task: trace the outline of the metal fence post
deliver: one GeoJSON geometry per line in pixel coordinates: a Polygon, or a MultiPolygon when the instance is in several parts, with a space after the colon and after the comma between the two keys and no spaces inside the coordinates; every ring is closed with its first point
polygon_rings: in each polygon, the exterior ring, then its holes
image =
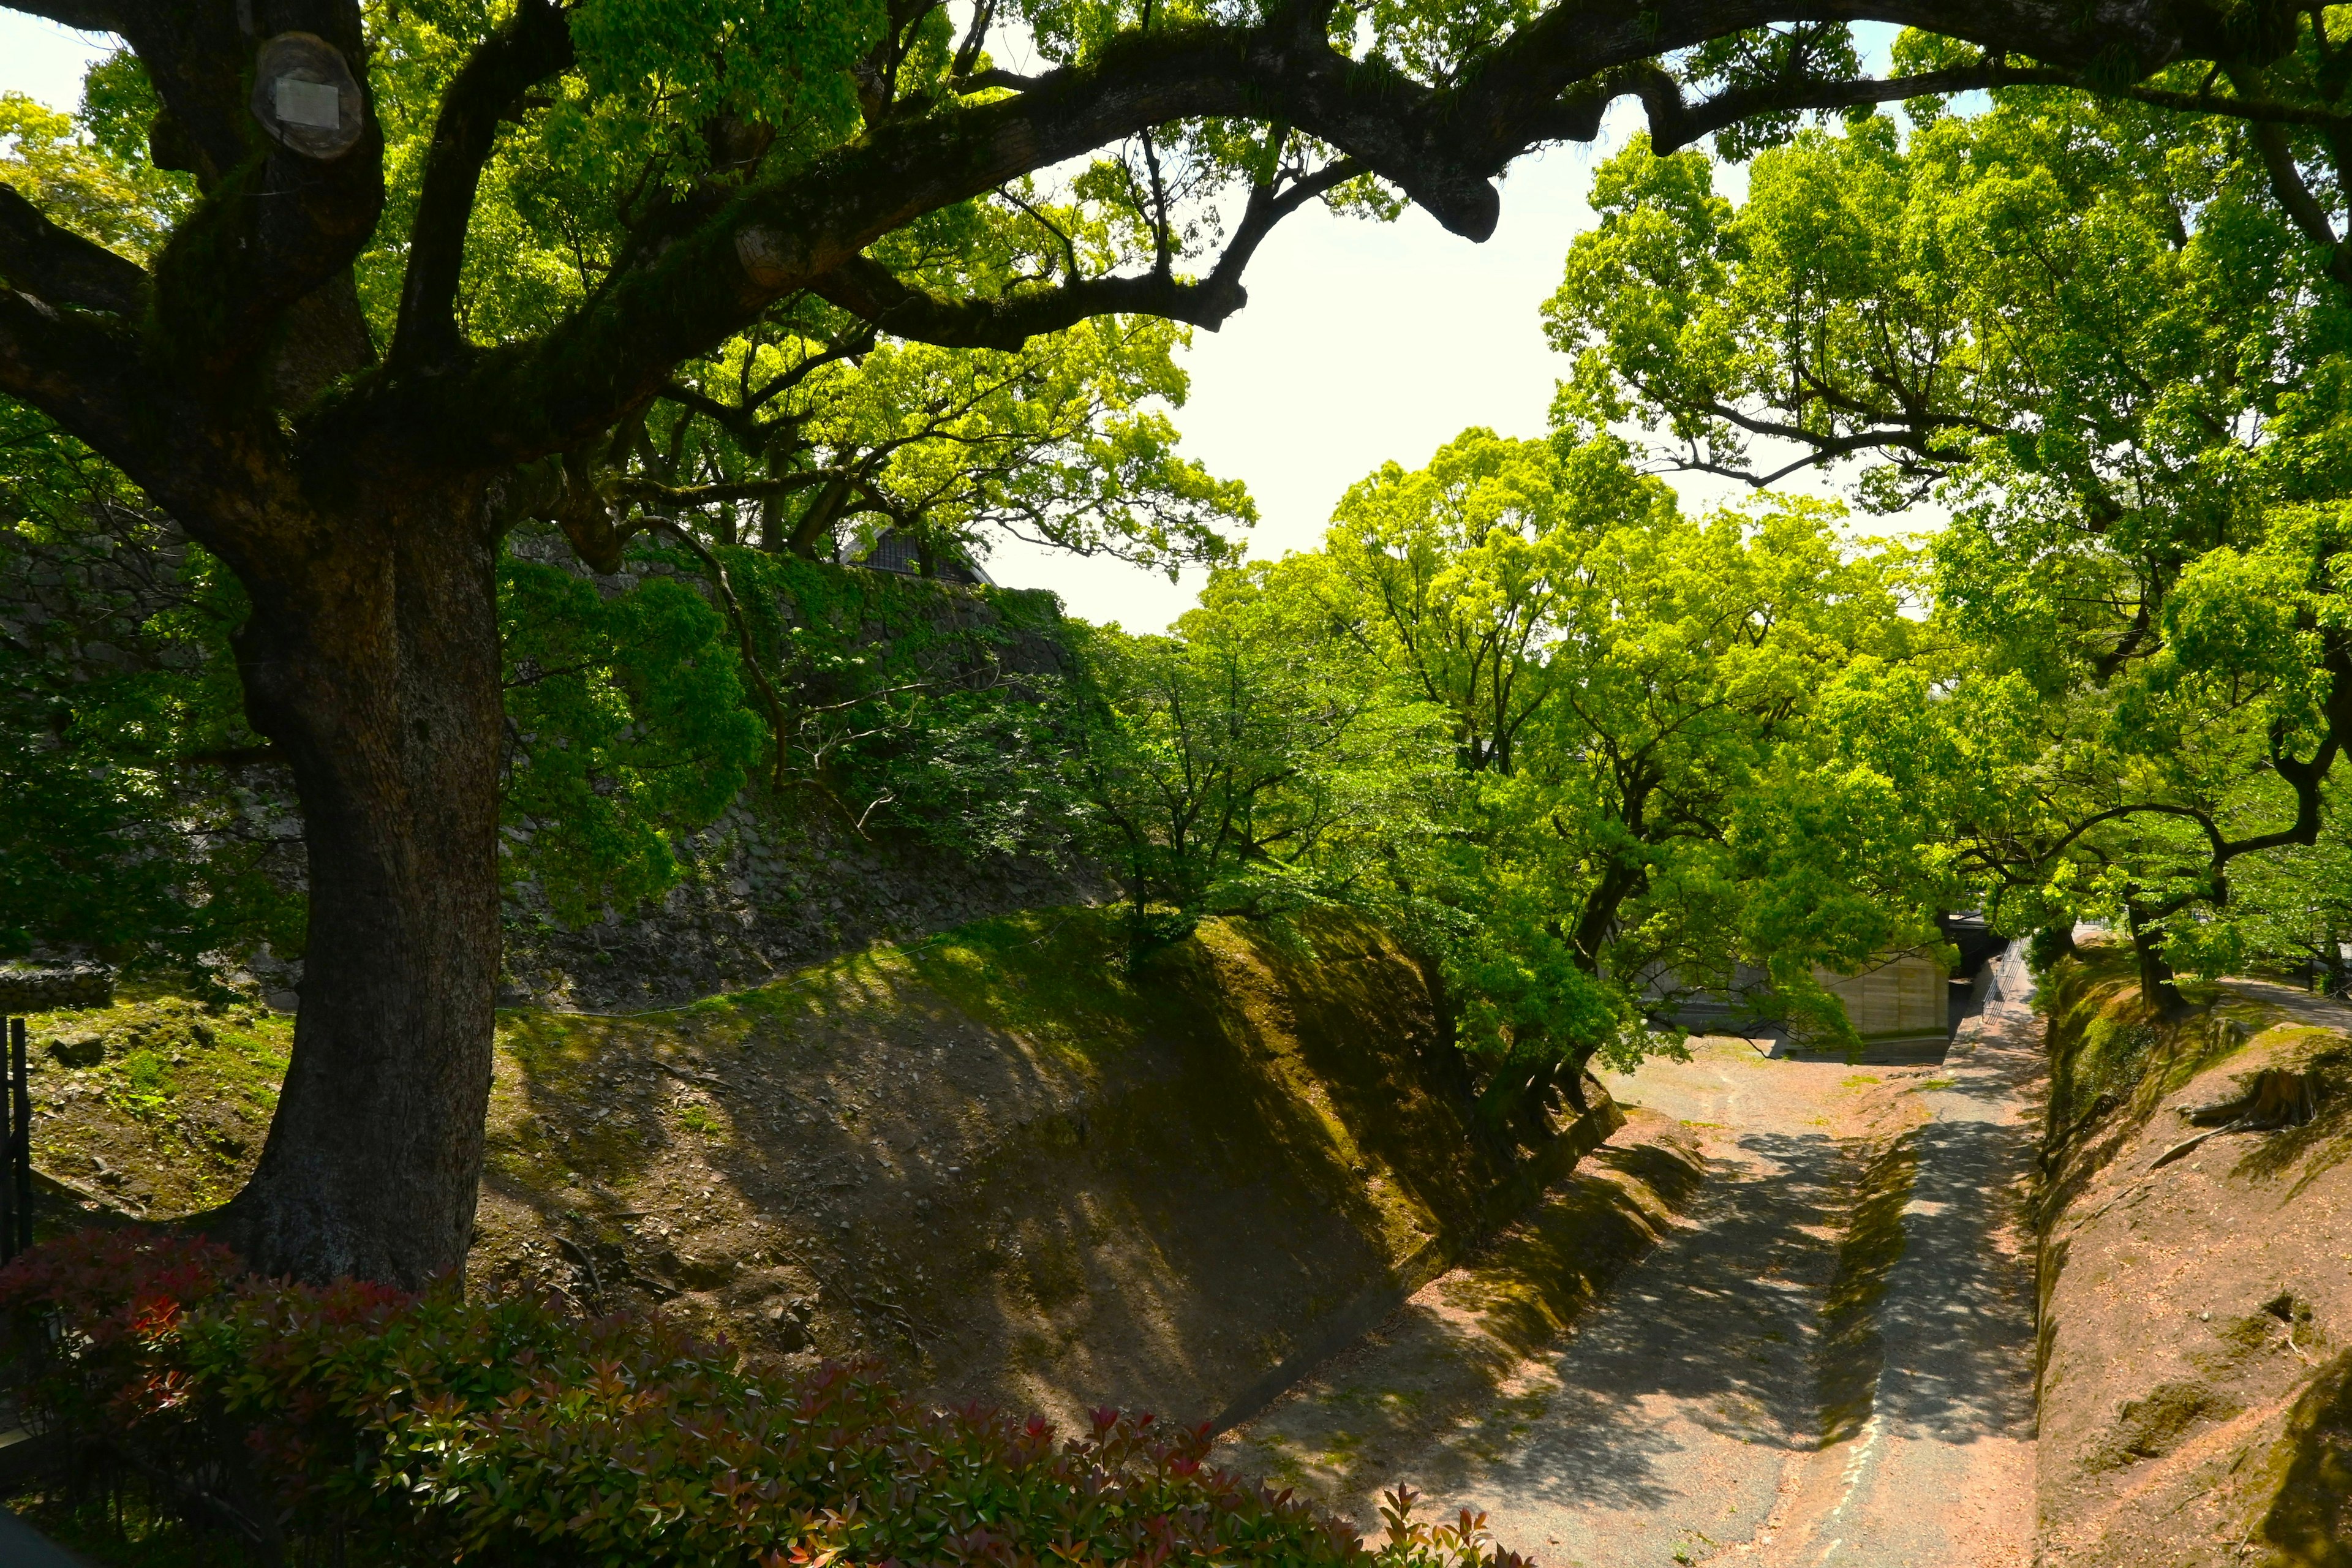
{"type": "Polygon", "coordinates": [[[16,1114],[15,1089],[16,1078],[14,1044],[23,1026],[20,1019],[0,1017],[0,1150],[5,1152],[6,1173],[0,1180],[0,1259],[13,1258],[18,1250],[15,1162],[16,1114]]]}
{"type": "Polygon", "coordinates": [[[9,1154],[7,1184],[12,1190],[11,1218],[13,1224],[8,1239],[10,1257],[29,1247],[34,1240],[29,1126],[31,1112],[28,1075],[26,1020],[19,1016],[10,1021],[8,1048],[9,1154]]]}

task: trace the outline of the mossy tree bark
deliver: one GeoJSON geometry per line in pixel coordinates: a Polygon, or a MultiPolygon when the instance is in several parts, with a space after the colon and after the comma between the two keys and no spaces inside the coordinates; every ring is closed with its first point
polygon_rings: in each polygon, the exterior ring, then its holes
{"type": "MultiPolygon", "coordinates": [[[[312,931],[292,1067],[258,1173],[218,1222],[260,1269],[321,1278],[346,1272],[411,1285],[462,1264],[480,1162],[498,948],[495,825],[500,721],[488,492],[610,430],[661,389],[670,372],[801,289],[824,292],[898,336],[1001,347],[1101,311],[1147,311],[1214,327],[1243,301],[1231,268],[1189,282],[1170,270],[961,300],[891,278],[860,252],[910,220],[1167,122],[1222,117],[1294,127],[1400,189],[1457,234],[1484,239],[1499,211],[1494,176],[1530,146],[1594,136],[1612,100],[1639,95],[1664,141],[1677,145],[1752,115],[1969,89],[2016,76],[2003,51],[2118,84],[2179,58],[2266,58],[2292,45],[2294,16],[2214,0],[1875,4],[1831,10],[1927,26],[1987,47],[1982,66],[1892,81],[1834,80],[1794,69],[1691,103],[1655,60],[1715,36],[1822,15],[1820,5],[1751,0],[1656,7],[1557,5],[1435,83],[1349,56],[1329,0],[1272,3],[1257,23],[1127,27],[1081,62],[1025,79],[988,71],[899,101],[869,93],[864,128],[834,149],[660,212],[578,310],[538,337],[485,348],[465,340],[455,310],[476,187],[500,126],[540,83],[573,68],[570,14],[549,0],[522,0],[422,114],[436,119],[404,242],[398,321],[378,361],[349,278],[385,205],[383,155],[358,0],[13,0],[14,7],[127,38],[163,100],[151,142],[161,160],[194,172],[204,195],[149,271],[48,221],[16,192],[0,187],[0,393],[41,409],[121,468],[246,583],[255,611],[238,647],[253,721],[291,767],[309,828],[312,931]],[[331,136],[270,121],[260,62],[318,39],[350,70],[331,136]]],[[[622,542],[593,498],[564,494],[551,508],[585,559],[610,570],[622,542]]],[[[894,39],[932,9],[931,0],[890,0],[894,39]]]]}
{"type": "Polygon", "coordinates": [[[478,492],[429,492],[389,509],[335,519],[326,557],[260,585],[237,647],[250,719],[291,767],[305,815],[310,896],[309,942],[292,1058],[270,1132],[250,1184],[218,1219],[219,1234],[268,1268],[315,1279],[345,1276],[416,1282],[462,1259],[472,1229],[489,1081],[499,938],[495,850],[501,721],[499,650],[492,581],[492,542],[478,492]]]}

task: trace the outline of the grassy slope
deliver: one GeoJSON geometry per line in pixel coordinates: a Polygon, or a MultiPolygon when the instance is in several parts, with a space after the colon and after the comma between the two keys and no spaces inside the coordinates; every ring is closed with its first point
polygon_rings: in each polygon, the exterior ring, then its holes
{"type": "MultiPolygon", "coordinates": [[[[727,1331],[758,1356],[878,1353],[940,1393],[1022,1402],[1064,1415],[1107,1400],[1201,1419],[1294,1351],[1331,1311],[1384,1283],[1422,1248],[1450,1249],[1483,1224],[1482,1200],[1511,1174],[1512,1160],[1469,1133],[1423,976],[1381,932],[1344,919],[1314,920],[1289,935],[1222,921],[1130,977],[1112,916],[1078,909],[983,921],[914,945],[879,945],[760,988],[632,1018],[520,1011],[502,1014],[475,1281],[558,1289],[588,1307],[653,1301],[727,1331]]],[[[42,1021],[42,1032],[131,1031],[170,1015],[179,1045],[109,1048],[101,1068],[44,1067],[45,1080],[156,1084],[141,1145],[113,1131],[112,1089],[57,1100],[38,1132],[43,1160],[87,1187],[97,1173],[75,1152],[102,1136],[121,1192],[150,1192],[158,1215],[223,1196],[257,1150],[269,1079],[286,1047],[281,1019],[209,1016],[165,998],[42,1021]],[[233,1102],[244,1133],[188,1158],[233,1102]]]]}
{"type": "Polygon", "coordinates": [[[2294,1016],[2285,994],[2231,984],[2200,994],[2206,1008],[2189,1019],[2164,1020],[2140,1005],[2125,955],[2096,953],[2062,964],[2044,993],[2052,1017],[2053,1090],[2043,1202],[2042,1436],[2036,1492],[2045,1542],[2061,1559],[2111,1564],[2252,1564],[2352,1568],[2352,1037],[2294,1016]],[[2187,1158],[2156,1169],[2154,1160],[2191,1131],[2179,1111],[2233,1098],[2249,1075],[2269,1066],[2309,1072],[2321,1082],[2321,1113],[2305,1128],[2215,1139],[2187,1158]]]}

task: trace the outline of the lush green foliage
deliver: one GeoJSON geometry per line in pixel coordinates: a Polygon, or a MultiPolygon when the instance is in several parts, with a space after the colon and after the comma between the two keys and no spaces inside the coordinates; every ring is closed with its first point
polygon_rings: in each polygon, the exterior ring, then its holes
{"type": "Polygon", "coordinates": [[[38,1424],[184,1480],[194,1512],[270,1547],[329,1550],[341,1562],[662,1564],[885,1563],[1379,1564],[1379,1568],[1454,1568],[1516,1563],[1468,1520],[1436,1531],[1403,1517],[1376,1552],[1341,1522],[1204,1464],[1210,1434],[1102,1410],[1086,1435],[1060,1442],[1046,1423],[973,1407],[941,1413],[904,1399],[866,1371],[835,1365],[791,1380],[748,1373],[725,1346],[700,1342],[658,1319],[619,1315],[584,1321],[528,1299],[468,1303],[454,1286],[415,1296],[348,1281],[323,1288],[244,1279],[235,1257],[205,1242],[116,1231],[84,1233],[37,1247],[0,1272],[0,1300],[16,1352],[37,1358],[26,1411],[38,1424]]]}
{"type": "MultiPolygon", "coordinates": [[[[745,331],[679,365],[661,396],[563,460],[572,504],[592,500],[625,537],[646,513],[687,518],[710,540],[811,555],[861,554],[887,529],[918,541],[927,563],[982,556],[1003,532],[1162,567],[1225,558],[1228,529],[1254,519],[1246,493],[1181,456],[1168,410],[1183,403],[1187,379],[1172,355],[1187,329],[1145,317],[1102,317],[1007,348],[898,340],[852,310],[804,293],[780,302],[745,331]]],[[[617,1],[576,8],[570,25],[580,64],[525,107],[488,159],[467,239],[459,318],[476,342],[503,342],[545,330],[634,260],[671,213],[693,212],[722,191],[795,168],[899,98],[899,109],[945,90],[955,46],[944,9],[925,10],[912,26],[880,5],[787,5],[718,22],[701,7],[617,1]]],[[[999,300],[1175,248],[1196,253],[1214,233],[1166,231],[1130,150],[1058,186],[1025,179],[996,197],[916,218],[873,250],[906,285],[999,300]]],[[[370,7],[391,189],[386,223],[358,265],[363,302],[382,339],[396,316],[405,234],[430,142],[428,113],[493,18],[492,7],[459,3],[370,7]]],[[[1197,151],[1162,144],[1168,177],[1189,186],[1230,177],[1258,152],[1203,135],[1197,151]]]]}
{"type": "Polygon", "coordinates": [[[1822,718],[1912,652],[1901,599],[1909,567],[1902,551],[1858,552],[1840,541],[1822,508],[1801,503],[1692,520],[1655,481],[1637,479],[1614,441],[1509,442],[1473,430],[1448,446],[1419,474],[1387,471],[1349,494],[1328,545],[1362,641],[1399,682],[1425,693],[1452,715],[1459,759],[1476,786],[1451,867],[1455,905],[1470,916],[1464,973],[1473,1050],[1504,1061],[1539,1037],[1570,1064],[1607,1049],[1626,1059],[1650,1044],[1643,1026],[1692,990],[1729,993],[1742,965],[1771,976],[1765,1009],[1795,1007],[1807,1026],[1838,1036],[1844,1021],[1811,980],[1815,963],[1850,970],[1876,952],[1922,940],[1920,915],[1937,891],[1920,825],[1890,802],[1891,782],[1847,751],[1822,718]]]}
{"type": "Polygon", "coordinates": [[[2327,804],[2352,676],[2351,621],[2341,597],[2346,300],[2278,209],[2260,150],[2244,126],[2021,88],[1975,117],[1927,114],[1906,139],[1884,121],[1806,136],[1757,158],[1740,206],[1715,196],[1707,157],[1630,148],[1596,182],[1601,225],[1577,243],[1548,316],[1556,343],[1577,356],[1558,412],[1571,428],[1631,418],[1649,431],[1654,462],[1762,479],[1793,442],[1791,467],[1866,458],[1859,494],[1879,509],[1933,498],[1952,515],[1930,543],[1935,682],[1916,743],[1917,787],[1979,895],[2016,930],[2083,914],[2129,927],[2158,986],[2168,962],[2210,972],[2299,945],[2334,965],[2319,889],[2337,815],[2327,804]]]}
{"type": "Polygon", "coordinates": [[[1322,550],[1219,575],[1169,637],[1100,641],[1109,736],[1095,755],[1093,785],[1141,925],[1150,935],[1182,930],[1197,912],[1339,898],[1376,909],[1415,933],[1443,963],[1492,1119],[1533,1118],[1599,1054],[1624,1066],[1672,1041],[1653,1029],[1691,994],[1746,992],[1756,1009],[1832,1039],[1845,1036],[1844,1015],[1812,975],[1935,938],[1927,920],[1954,890],[1933,819],[1907,796],[1918,762],[1899,743],[1903,704],[1922,700],[1916,624],[1902,613],[1915,568],[1907,551],[1843,542],[1830,510],[1803,501],[1694,520],[1662,485],[1636,475],[1615,440],[1511,441],[1472,429],[1412,472],[1391,463],[1344,499],[1322,550]]]}
{"type": "Polygon", "coordinates": [[[1326,607],[1315,586],[1320,563],[1297,559],[1220,573],[1169,637],[1129,637],[1114,626],[1089,636],[1085,645],[1105,719],[1086,766],[1107,849],[1134,903],[1139,945],[1186,933],[1202,914],[1272,915],[1329,900],[1377,900],[1442,817],[1449,787],[1439,712],[1396,688],[1332,637],[1326,607]]]}
{"type": "Polygon", "coordinates": [[[154,168],[144,154],[145,124],[153,106],[136,62],[125,55],[112,58],[89,74],[85,111],[79,117],[65,114],[18,93],[0,93],[0,177],[56,223],[144,262],[190,204],[191,181],[154,168]]]}
{"type": "Polygon", "coordinates": [[[268,939],[299,949],[300,905],[286,892],[284,851],[299,827],[276,799],[240,789],[217,768],[189,767],[186,759],[230,752],[255,741],[242,723],[226,640],[245,612],[242,592],[207,556],[188,547],[115,489],[111,474],[44,421],[0,404],[0,952],[46,939],[89,943],[119,958],[152,951],[183,963],[220,946],[268,939]]]}
{"type": "MultiPolygon", "coordinates": [[[[1047,595],[964,590],[736,550],[721,552],[757,665],[781,706],[761,703],[734,627],[700,562],[681,552],[641,552],[637,582],[601,589],[573,570],[511,555],[500,563],[509,723],[502,863],[520,905],[573,925],[635,910],[684,876],[685,840],[743,797],[775,821],[818,814],[843,835],[922,840],[975,858],[1067,853],[1089,827],[1079,776],[1093,729],[1067,627],[1047,595]]],[[[104,500],[96,515],[57,501],[89,489],[70,464],[83,454],[45,425],[28,420],[0,552],[14,631],[0,651],[0,879],[10,945],[69,941],[178,966],[267,940],[282,957],[301,953],[299,816],[244,719],[228,637],[244,614],[241,594],[207,554],[128,502],[104,500]]]]}
{"type": "Polygon", "coordinates": [[[628,910],[670,887],[678,870],[667,832],[709,822],[739,795],[761,752],[761,725],[749,710],[724,619],[696,590],[673,577],[655,576],[609,600],[574,572],[510,557],[502,563],[501,599],[510,740],[506,807],[509,864],[539,889],[559,918],[583,924],[603,907],[628,910]]]}
{"type": "MultiPolygon", "coordinates": [[[[974,855],[1061,853],[1087,826],[1076,777],[1086,722],[1045,607],[1001,595],[967,608],[894,583],[857,586],[799,559],[860,553],[887,528],[914,541],[927,572],[979,555],[1003,531],[1162,566],[1226,557],[1225,528],[1253,516],[1247,494],[1175,452],[1181,330],[1149,318],[1097,318],[1005,351],[897,341],[814,296],[796,296],[736,340],[680,368],[668,391],[596,445],[493,486],[509,521],[599,510],[654,574],[616,595],[536,555],[500,565],[509,722],[502,860],[513,893],[566,923],[635,908],[678,880],[684,836],[708,826],[750,785],[776,816],[816,811],[846,834],[912,836],[974,855]],[[717,555],[674,551],[680,530],[717,555]]],[[[106,464],[45,419],[13,403],[0,408],[0,573],[45,580],[30,630],[0,647],[9,942],[89,942],[183,960],[268,938],[286,955],[300,952],[299,872],[284,851],[290,791],[244,723],[229,637],[243,612],[236,586],[106,464]]],[[[492,158],[471,233],[464,319],[482,342],[541,329],[609,272],[646,206],[705,182],[729,135],[754,135],[753,159],[791,159],[843,132],[861,110],[839,70],[877,20],[861,12],[788,11],[744,23],[723,64],[667,58],[684,18],[623,5],[574,16],[583,70],[553,85],[492,158]],[[681,93],[723,101],[736,120],[685,132],[671,113],[681,93]],[[783,52],[795,71],[733,77],[757,51],[783,52]],[[751,132],[742,116],[796,125],[802,146],[751,132]]],[[[142,258],[189,205],[190,182],[152,167],[145,144],[156,98],[127,51],[92,70],[78,119],[15,97],[0,101],[0,173],[63,225],[142,258]]],[[[930,217],[893,240],[889,261],[916,283],[1011,289],[1041,267],[1113,264],[1138,242],[1101,200],[1033,191],[930,217]]],[[[415,110],[446,85],[491,13],[463,4],[375,12],[395,220],[413,204],[430,126],[415,110]]],[[[380,337],[391,327],[400,257],[389,247],[362,257],[360,292],[380,337]]],[[[906,69],[942,68],[929,32],[906,69]]]]}

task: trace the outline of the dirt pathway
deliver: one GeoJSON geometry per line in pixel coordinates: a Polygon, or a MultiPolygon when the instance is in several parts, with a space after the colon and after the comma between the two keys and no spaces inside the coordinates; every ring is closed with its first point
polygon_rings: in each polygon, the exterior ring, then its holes
{"type": "MultiPolygon", "coordinates": [[[[2015,1202],[2032,1158],[2039,1022],[2023,1005],[1996,1003],[1964,1028],[1944,1065],[1889,1068],[1787,1059],[1735,1040],[1696,1041],[1690,1063],[1654,1061],[1610,1086],[1622,1100],[1671,1119],[1696,1141],[1707,1178],[1647,1251],[1559,1336],[1499,1369],[1477,1335],[1436,1329],[1509,1293],[1491,1265],[1433,1284],[1383,1331],[1238,1434],[1232,1455],[1310,1489],[1374,1527],[1373,1487],[1402,1479],[1428,1495],[1426,1510],[1485,1509],[1498,1537],[1552,1568],[1652,1568],[1706,1562],[1874,1568],[2012,1568],[2025,1562],[2032,1514],[2032,1270],[2015,1202]],[[1490,1409],[1465,1408],[1462,1346],[1477,1342],[1490,1409]]],[[[1619,1141],[1657,1140],[1658,1118],[1637,1116],[1619,1141]]]]}
{"type": "Polygon", "coordinates": [[[2022,1002],[1996,1003],[1963,1026],[1938,1076],[1914,1088],[1913,1098],[1932,1117],[1906,1137],[1917,1162],[1901,1215],[1902,1244],[1872,1316],[1877,1369],[1866,1414],[1850,1436],[1811,1456],[1792,1479],[1789,1504],[1770,1532],[1740,1553],[1765,1563],[2016,1568],[2030,1558],[2033,1482],[2033,1263],[2023,1196],[2039,1126],[2042,1020],[2022,1002]]]}

